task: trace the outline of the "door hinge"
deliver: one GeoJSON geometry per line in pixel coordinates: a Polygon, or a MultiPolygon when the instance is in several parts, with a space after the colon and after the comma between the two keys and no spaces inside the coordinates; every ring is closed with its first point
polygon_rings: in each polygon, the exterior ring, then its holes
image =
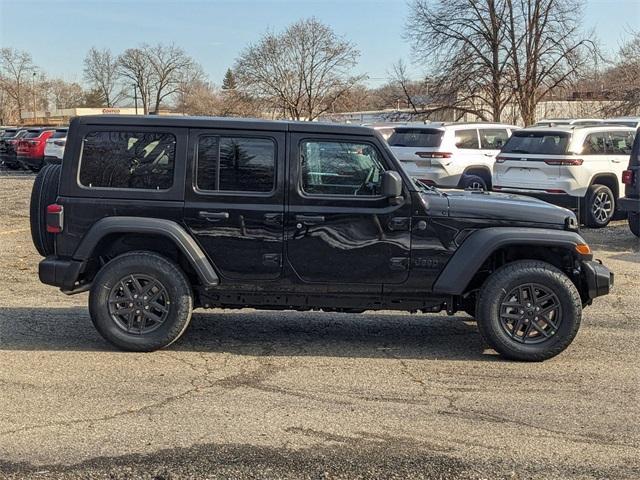
{"type": "Polygon", "coordinates": [[[399,271],[406,270],[408,269],[409,263],[409,258],[407,257],[395,257],[390,259],[390,266],[391,270],[399,271]]]}
{"type": "Polygon", "coordinates": [[[277,267],[281,266],[281,255],[276,253],[269,253],[267,254],[263,254],[262,259],[262,263],[266,266],[277,267]]]}
{"type": "Polygon", "coordinates": [[[388,225],[389,230],[393,231],[404,230],[408,230],[410,223],[410,217],[394,217],[389,220],[388,225]]]}

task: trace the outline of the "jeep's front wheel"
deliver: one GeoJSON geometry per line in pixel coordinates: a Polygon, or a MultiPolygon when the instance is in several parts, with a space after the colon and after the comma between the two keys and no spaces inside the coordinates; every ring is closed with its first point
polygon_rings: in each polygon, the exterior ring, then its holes
{"type": "Polygon", "coordinates": [[[628,215],[628,220],[629,228],[633,234],[637,237],[640,237],[640,213],[634,213],[630,212],[628,215]]]}
{"type": "Polygon", "coordinates": [[[92,321],[100,334],[108,341],[119,348],[130,351],[152,351],[168,346],[180,337],[186,329],[190,321],[193,308],[193,295],[189,281],[178,265],[159,254],[145,251],[134,251],[119,256],[107,263],[98,273],[93,282],[89,297],[89,309],[92,321]]]}
{"type": "Polygon", "coordinates": [[[491,275],[481,289],[478,305],[477,320],[480,333],[488,344],[503,356],[510,359],[525,361],[540,361],[553,357],[567,348],[576,336],[581,321],[582,307],[580,295],[571,280],[562,272],[555,267],[545,262],[533,261],[518,261],[505,265],[491,275]]]}

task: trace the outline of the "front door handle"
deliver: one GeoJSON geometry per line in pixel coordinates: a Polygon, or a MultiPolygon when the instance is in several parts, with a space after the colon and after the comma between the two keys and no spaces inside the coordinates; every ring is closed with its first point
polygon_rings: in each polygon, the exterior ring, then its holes
{"type": "Polygon", "coordinates": [[[296,215],[295,218],[296,221],[305,225],[313,225],[317,224],[324,223],[325,219],[325,217],[320,215],[296,215]]]}
{"type": "Polygon", "coordinates": [[[199,217],[208,221],[215,222],[223,220],[227,220],[229,217],[229,212],[218,212],[200,211],[198,214],[199,217]]]}

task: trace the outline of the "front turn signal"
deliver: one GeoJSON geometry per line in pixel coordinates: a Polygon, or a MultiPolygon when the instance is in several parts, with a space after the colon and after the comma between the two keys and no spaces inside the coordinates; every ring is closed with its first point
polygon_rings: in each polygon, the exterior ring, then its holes
{"type": "Polygon", "coordinates": [[[582,255],[589,255],[592,253],[590,247],[586,244],[582,243],[575,245],[575,250],[582,255]]]}

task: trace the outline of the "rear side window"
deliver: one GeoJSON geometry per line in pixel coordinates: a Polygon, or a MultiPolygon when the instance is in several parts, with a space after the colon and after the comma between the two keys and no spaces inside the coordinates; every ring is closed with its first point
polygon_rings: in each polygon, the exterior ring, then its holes
{"type": "Polygon", "coordinates": [[[630,155],[632,150],[634,139],[634,132],[625,132],[621,131],[619,132],[610,132],[610,138],[608,152],[617,155],[630,155]]]}
{"type": "Polygon", "coordinates": [[[539,132],[515,132],[508,140],[502,150],[502,153],[542,154],[551,154],[558,155],[566,153],[569,141],[569,134],[562,132],[547,132],[541,131],[539,132]]]}
{"type": "Polygon", "coordinates": [[[169,189],[173,185],[176,139],[172,133],[121,131],[104,131],[88,132],[83,141],[80,164],[79,181],[82,186],[92,188],[163,190],[169,189]]]}
{"type": "Polygon", "coordinates": [[[43,132],[39,131],[29,131],[29,132],[25,134],[22,138],[27,139],[32,138],[36,138],[40,136],[43,132]]]}
{"type": "Polygon", "coordinates": [[[444,132],[442,130],[434,129],[415,129],[399,128],[388,138],[388,145],[396,147],[440,147],[444,132]]]}
{"type": "Polygon", "coordinates": [[[581,153],[585,155],[601,155],[607,153],[607,136],[608,136],[606,132],[598,132],[587,135],[583,144],[582,151],[581,153]]]}
{"type": "Polygon", "coordinates": [[[233,137],[207,135],[200,137],[198,141],[196,185],[199,190],[208,191],[248,192],[263,193],[271,192],[274,188],[275,182],[275,167],[276,147],[273,139],[263,138],[233,137]]]}
{"type": "Polygon", "coordinates": [[[478,138],[478,134],[476,129],[470,129],[466,130],[455,130],[455,146],[460,149],[479,149],[478,138]]]}
{"type": "Polygon", "coordinates": [[[494,150],[500,150],[504,145],[508,139],[509,135],[507,129],[479,129],[480,139],[481,145],[481,149],[494,150]]]}

